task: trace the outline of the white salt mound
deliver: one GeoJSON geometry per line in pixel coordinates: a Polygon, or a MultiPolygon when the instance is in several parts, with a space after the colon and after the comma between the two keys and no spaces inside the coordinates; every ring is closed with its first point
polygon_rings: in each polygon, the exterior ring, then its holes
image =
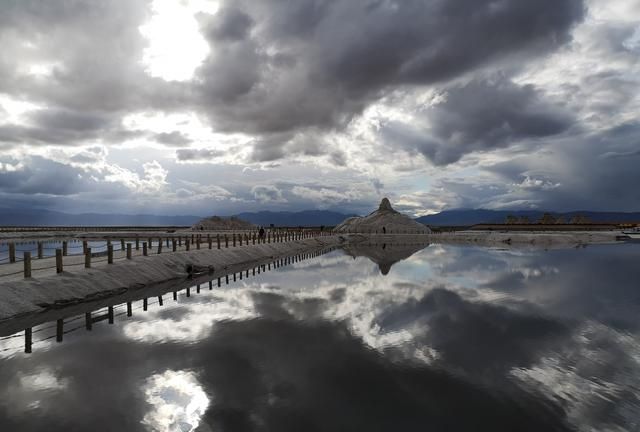
{"type": "Polygon", "coordinates": [[[364,217],[353,217],[347,219],[333,229],[335,232],[344,233],[367,233],[390,234],[427,234],[432,231],[426,226],[417,222],[408,216],[400,213],[393,209],[390,202],[387,198],[383,198],[377,210],[364,217]]]}

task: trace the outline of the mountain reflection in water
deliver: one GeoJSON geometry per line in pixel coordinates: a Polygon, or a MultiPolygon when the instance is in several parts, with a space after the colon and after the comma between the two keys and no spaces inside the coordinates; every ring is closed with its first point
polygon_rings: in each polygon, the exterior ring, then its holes
{"type": "Polygon", "coordinates": [[[422,250],[378,245],[334,252],[217,288],[178,294],[177,301],[166,298],[162,306],[148,302],[148,311],[135,310],[132,317],[117,316],[114,324],[96,323],[90,333],[83,330],[66,334],[63,344],[50,339],[28,355],[6,349],[15,339],[0,340],[0,412],[0,429],[26,431],[118,430],[215,431],[333,431],[338,430],[393,431],[403,430],[474,431],[637,430],[640,419],[640,372],[639,315],[640,245],[630,244],[555,251],[499,250],[431,245],[422,250]]]}

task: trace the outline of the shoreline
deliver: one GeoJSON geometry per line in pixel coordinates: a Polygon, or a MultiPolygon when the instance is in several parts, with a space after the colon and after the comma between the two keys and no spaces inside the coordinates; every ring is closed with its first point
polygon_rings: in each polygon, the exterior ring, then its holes
{"type": "Polygon", "coordinates": [[[624,242],[619,238],[623,235],[622,231],[533,231],[526,232],[522,231],[478,231],[468,230],[466,231],[445,232],[430,235],[433,243],[444,244],[450,244],[488,246],[507,246],[543,248],[550,247],[575,247],[593,244],[614,244],[624,242]]]}

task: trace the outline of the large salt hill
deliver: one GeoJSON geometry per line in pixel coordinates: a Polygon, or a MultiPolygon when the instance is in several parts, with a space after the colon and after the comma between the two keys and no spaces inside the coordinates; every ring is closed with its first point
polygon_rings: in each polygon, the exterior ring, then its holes
{"type": "Polygon", "coordinates": [[[400,213],[392,208],[390,201],[386,198],[383,198],[378,209],[365,217],[354,217],[346,219],[333,230],[340,233],[367,233],[390,234],[426,234],[432,231],[426,226],[417,222],[408,216],[400,213]]]}

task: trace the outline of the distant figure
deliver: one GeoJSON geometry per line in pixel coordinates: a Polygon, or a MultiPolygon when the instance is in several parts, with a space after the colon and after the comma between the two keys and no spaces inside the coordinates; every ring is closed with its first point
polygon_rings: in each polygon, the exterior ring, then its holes
{"type": "Polygon", "coordinates": [[[382,228],[383,234],[386,234],[386,228],[384,225],[382,228]]]}
{"type": "Polygon", "coordinates": [[[259,238],[262,239],[265,237],[265,231],[263,227],[260,227],[259,232],[259,238]]]}

